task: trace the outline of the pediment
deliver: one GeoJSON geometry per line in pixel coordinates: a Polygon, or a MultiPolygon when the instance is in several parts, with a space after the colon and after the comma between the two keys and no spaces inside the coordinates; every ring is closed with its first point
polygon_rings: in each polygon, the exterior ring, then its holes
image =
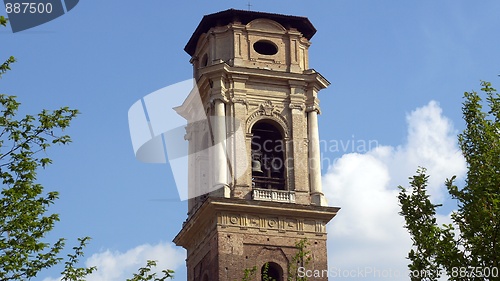
{"type": "Polygon", "coordinates": [[[282,25],[275,21],[263,18],[259,18],[261,19],[256,19],[252,21],[247,24],[247,28],[251,29],[255,29],[264,31],[285,32],[286,30],[282,25]]]}

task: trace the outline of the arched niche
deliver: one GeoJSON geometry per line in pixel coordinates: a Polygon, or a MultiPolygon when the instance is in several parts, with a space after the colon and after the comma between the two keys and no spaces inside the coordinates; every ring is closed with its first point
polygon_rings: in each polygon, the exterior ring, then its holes
{"type": "Polygon", "coordinates": [[[252,187],[257,188],[266,189],[285,190],[286,175],[286,171],[285,167],[286,163],[286,144],[279,124],[270,119],[263,119],[254,124],[251,129],[251,156],[252,178],[252,187]]]}
{"type": "Polygon", "coordinates": [[[283,269],[278,263],[272,262],[266,262],[261,268],[261,280],[264,281],[270,280],[283,281],[283,277],[284,273],[283,269]]]}

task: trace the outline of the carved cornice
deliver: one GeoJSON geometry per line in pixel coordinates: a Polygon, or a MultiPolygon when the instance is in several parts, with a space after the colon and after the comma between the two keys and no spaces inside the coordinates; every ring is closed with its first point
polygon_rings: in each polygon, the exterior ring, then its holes
{"type": "Polygon", "coordinates": [[[189,140],[187,141],[191,140],[193,133],[193,126],[192,124],[188,124],[185,128],[186,134],[184,136],[184,140],[189,140]]]}
{"type": "Polygon", "coordinates": [[[199,121],[193,122],[188,124],[188,127],[189,133],[193,133],[198,132],[203,133],[207,131],[208,129],[208,120],[201,120],[199,121]]]}
{"type": "Polygon", "coordinates": [[[249,103],[245,96],[246,95],[237,95],[234,93],[234,89],[230,89],[227,94],[229,97],[229,101],[235,104],[237,103],[245,105],[247,110],[249,109],[249,103]]]}
{"type": "Polygon", "coordinates": [[[229,100],[234,103],[239,103],[245,105],[248,109],[249,104],[247,99],[245,98],[234,98],[234,97],[229,100]]]}
{"type": "Polygon", "coordinates": [[[283,231],[298,234],[303,234],[324,235],[326,230],[325,226],[336,214],[341,208],[321,206],[248,200],[232,198],[223,198],[209,197],[204,202],[188,219],[183,225],[182,230],[178,233],[174,239],[174,243],[187,249],[192,251],[196,250],[196,246],[218,227],[223,227],[239,229],[246,229],[259,232],[261,228],[264,231],[283,231]]]}
{"type": "Polygon", "coordinates": [[[289,105],[290,110],[291,109],[295,109],[300,111],[304,111],[306,107],[304,104],[305,103],[292,103],[292,101],[289,105]]]}
{"type": "Polygon", "coordinates": [[[216,94],[211,96],[209,100],[209,103],[212,104],[217,100],[219,100],[223,102],[224,103],[228,103],[229,101],[229,100],[226,96],[225,94],[221,93],[220,94],[216,94]]]}

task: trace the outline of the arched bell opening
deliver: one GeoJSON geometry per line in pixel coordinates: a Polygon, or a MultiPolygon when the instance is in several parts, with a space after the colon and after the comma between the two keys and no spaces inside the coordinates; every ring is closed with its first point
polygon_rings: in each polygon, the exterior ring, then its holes
{"type": "Polygon", "coordinates": [[[282,281],[283,279],[283,270],[280,265],[274,262],[268,262],[262,266],[261,269],[261,280],[264,281],[273,280],[278,281],[282,281]]]}
{"type": "Polygon", "coordinates": [[[251,156],[252,178],[252,187],[257,188],[284,190],[285,188],[285,145],[282,134],[278,128],[273,122],[267,120],[263,120],[256,123],[252,128],[252,139],[251,146],[252,152],[251,156]]]}

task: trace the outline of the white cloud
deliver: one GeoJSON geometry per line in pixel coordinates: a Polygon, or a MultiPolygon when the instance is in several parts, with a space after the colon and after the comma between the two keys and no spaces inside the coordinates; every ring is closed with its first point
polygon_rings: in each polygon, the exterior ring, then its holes
{"type": "MultiPolygon", "coordinates": [[[[338,274],[370,280],[408,280],[407,263],[406,257],[411,245],[410,238],[403,226],[403,218],[398,214],[399,210],[397,199],[398,185],[408,186],[408,177],[414,174],[418,166],[426,167],[430,176],[429,189],[434,199],[443,200],[445,192],[443,183],[445,178],[455,175],[463,177],[466,171],[465,162],[456,144],[456,132],[451,121],[442,115],[442,110],[436,102],[432,101],[427,105],[417,109],[407,115],[408,131],[406,143],[396,147],[380,146],[372,149],[365,153],[350,153],[344,155],[330,167],[328,172],[323,178],[323,189],[331,205],[343,208],[328,226],[328,244],[330,279],[338,281],[338,274]]],[[[100,269],[86,280],[91,281],[121,281],[131,277],[138,268],[145,265],[146,260],[158,260],[158,269],[167,268],[175,270],[184,266],[185,251],[169,243],[160,243],[156,245],[140,245],[123,253],[107,250],[91,256],[86,262],[86,266],[96,266],[100,269]]],[[[450,222],[449,214],[437,216],[440,222],[450,222]]],[[[47,279],[43,281],[55,281],[59,279],[47,279]]]]}
{"type": "MultiPolygon", "coordinates": [[[[87,277],[86,281],[122,281],[132,277],[133,273],[137,273],[139,268],[145,266],[147,260],[153,260],[157,261],[157,266],[153,272],[160,274],[162,269],[169,269],[176,270],[185,264],[185,251],[171,243],[165,243],[161,242],[155,245],[146,244],[140,245],[123,253],[124,252],[113,251],[107,250],[93,255],[86,260],[85,265],[88,267],[95,266],[99,269],[91,275],[87,277]]],[[[61,279],[46,278],[44,281],[56,281],[61,279]]]]}
{"type": "MultiPolygon", "coordinates": [[[[355,153],[345,154],[329,168],[328,172],[323,178],[324,191],[331,205],[341,207],[339,214],[329,225],[329,268],[342,275],[357,275],[354,277],[364,277],[358,272],[365,273],[365,278],[371,280],[391,278],[391,280],[408,280],[407,263],[406,257],[411,245],[410,238],[403,226],[405,221],[398,213],[400,209],[397,201],[398,185],[408,186],[408,177],[414,175],[418,166],[426,167],[430,176],[429,183],[429,190],[434,200],[442,201],[445,193],[444,180],[454,175],[464,177],[466,170],[466,165],[456,142],[456,133],[450,120],[442,115],[442,111],[437,102],[431,101],[427,105],[417,109],[406,116],[408,127],[407,143],[396,147],[380,146],[363,154],[355,153]]],[[[439,217],[444,220],[445,216],[439,217]]]]}

